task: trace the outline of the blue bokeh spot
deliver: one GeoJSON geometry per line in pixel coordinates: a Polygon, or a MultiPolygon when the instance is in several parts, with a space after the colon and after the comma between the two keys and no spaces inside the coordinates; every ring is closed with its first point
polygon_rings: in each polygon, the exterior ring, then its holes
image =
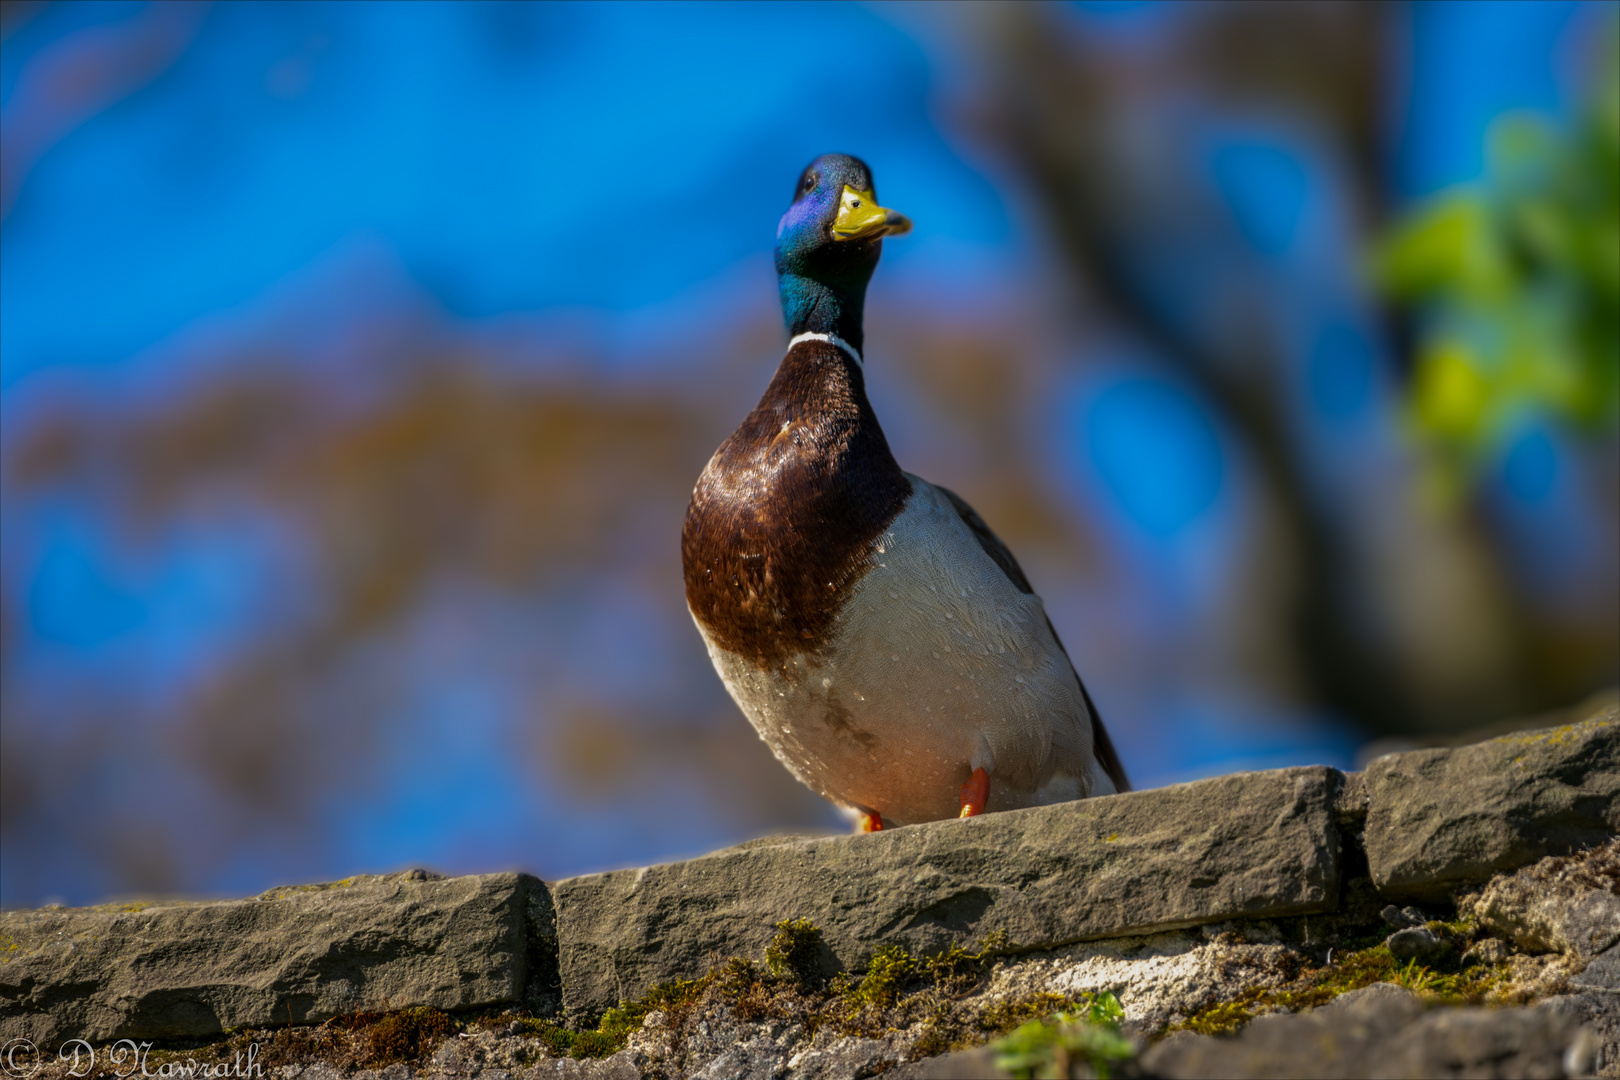
{"type": "Polygon", "coordinates": [[[59,543],[48,551],[32,581],[29,593],[30,620],[35,634],[41,639],[81,647],[97,645],[136,627],[144,621],[146,613],[143,605],[120,592],[107,581],[86,552],[71,544],[59,543]]]}
{"type": "Polygon", "coordinates": [[[1371,397],[1375,360],[1371,344],[1365,335],[1356,328],[1342,323],[1332,323],[1322,328],[1313,345],[1307,363],[1307,378],[1311,403],[1319,414],[1335,419],[1344,419],[1365,409],[1371,397]]]}
{"type": "Polygon", "coordinates": [[[1292,243],[1305,207],[1310,180],[1306,170],[1296,158],[1278,146],[1258,143],[1232,143],[1215,150],[1212,163],[1215,180],[1231,210],[1243,235],[1253,247],[1267,254],[1276,255],[1285,252],[1292,243]]]}
{"type": "Polygon", "coordinates": [[[1548,433],[1538,427],[1529,430],[1512,445],[1503,461],[1502,478],[1509,492],[1520,501],[1529,504],[1542,503],[1553,493],[1558,475],[1559,466],[1557,449],[1548,433]]]}
{"type": "Polygon", "coordinates": [[[1218,436],[1200,401],[1178,386],[1154,379],[1132,379],[1110,387],[1097,396],[1085,426],[1089,455],[1104,482],[1131,520],[1153,536],[1167,538],[1179,533],[1213,505],[1222,487],[1224,464],[1218,436]]]}
{"type": "Polygon", "coordinates": [[[1557,79],[1558,40],[1580,6],[1567,0],[1541,0],[1535,3],[1503,3],[1498,0],[1458,0],[1454,2],[1417,4],[1411,10],[1411,81],[1404,128],[1396,156],[1397,181],[1403,193],[1420,197],[1453,184],[1475,181],[1484,171],[1486,133],[1493,120],[1507,110],[1526,108],[1558,113],[1564,103],[1557,79]]]}

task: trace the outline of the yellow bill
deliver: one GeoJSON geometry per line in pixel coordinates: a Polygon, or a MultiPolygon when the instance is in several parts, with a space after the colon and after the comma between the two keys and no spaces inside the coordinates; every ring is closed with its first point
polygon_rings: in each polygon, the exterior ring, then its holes
{"type": "Polygon", "coordinates": [[[912,227],[910,219],[895,211],[879,206],[872,191],[857,191],[845,184],[841,197],[839,211],[832,230],[835,240],[863,240],[908,233],[912,227]]]}

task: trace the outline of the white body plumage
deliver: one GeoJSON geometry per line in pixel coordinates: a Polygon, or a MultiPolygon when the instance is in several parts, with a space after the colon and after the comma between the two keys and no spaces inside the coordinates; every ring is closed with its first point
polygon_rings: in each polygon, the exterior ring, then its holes
{"type": "Polygon", "coordinates": [[[1116,789],[1092,751],[1092,721],[1078,677],[1052,631],[1039,597],[1021,591],[989,556],[945,493],[907,473],[913,492],[876,544],[869,562],[845,599],[830,637],[815,654],[801,653],[765,670],[720,647],[698,620],[711,657],[732,697],[777,757],[803,782],[842,807],[880,815],[895,825],[956,816],[958,789],[979,766],[991,775],[989,810],[1002,810],[1111,793],[1116,789]]]}

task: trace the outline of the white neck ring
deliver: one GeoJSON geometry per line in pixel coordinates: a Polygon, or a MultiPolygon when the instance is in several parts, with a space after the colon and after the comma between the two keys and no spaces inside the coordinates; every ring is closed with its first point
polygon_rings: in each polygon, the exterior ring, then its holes
{"type": "Polygon", "coordinates": [[[806,332],[794,336],[788,344],[788,351],[801,342],[810,341],[818,341],[831,344],[841,349],[853,359],[858,366],[864,367],[864,362],[860,352],[836,334],[816,332],[806,332]]]}

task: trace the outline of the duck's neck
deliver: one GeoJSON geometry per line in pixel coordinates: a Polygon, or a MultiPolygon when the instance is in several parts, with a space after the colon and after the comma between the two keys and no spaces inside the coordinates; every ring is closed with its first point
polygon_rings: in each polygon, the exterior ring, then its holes
{"type": "Polygon", "coordinates": [[[820,281],[789,272],[779,274],[779,285],[785,320],[790,338],[805,333],[832,334],[859,352],[864,349],[862,326],[865,286],[856,289],[834,287],[820,281]]]}

